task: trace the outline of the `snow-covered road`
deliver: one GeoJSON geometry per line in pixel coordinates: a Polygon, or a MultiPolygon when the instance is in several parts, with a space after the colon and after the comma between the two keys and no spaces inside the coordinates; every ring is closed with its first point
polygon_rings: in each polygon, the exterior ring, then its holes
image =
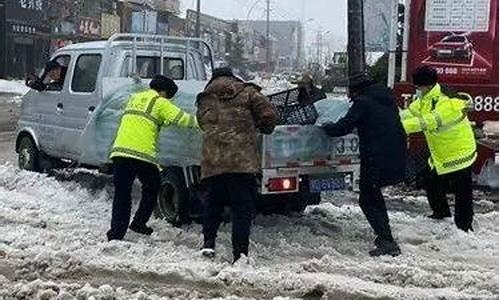
{"type": "MultiPolygon", "coordinates": [[[[387,191],[391,222],[394,233],[404,253],[399,257],[370,258],[367,254],[373,239],[371,231],[356,201],[357,195],[353,193],[325,193],[322,205],[308,208],[304,216],[257,216],[251,241],[251,259],[231,266],[230,225],[223,226],[218,241],[218,258],[214,261],[207,261],[198,254],[201,243],[201,226],[197,224],[177,229],[160,220],[151,221],[156,232],[150,238],[129,233],[123,242],[107,242],[104,235],[109,225],[112,191],[112,185],[109,177],[83,170],[60,172],[51,176],[21,171],[14,166],[16,156],[13,150],[15,121],[19,110],[18,96],[0,93],[0,299],[205,299],[214,298],[233,299],[246,298],[263,299],[283,297],[313,299],[498,299],[498,196],[493,200],[480,193],[476,194],[474,232],[466,234],[456,229],[451,220],[437,222],[424,218],[429,212],[425,197],[395,189],[387,191]]],[[[20,94],[25,91],[18,84],[8,83],[10,92],[20,94]]],[[[139,194],[137,189],[134,194],[136,201],[139,194]]]]}
{"type": "Polygon", "coordinates": [[[107,243],[104,234],[109,224],[112,190],[109,178],[82,170],[50,176],[22,171],[11,165],[0,165],[0,299],[48,299],[59,294],[61,299],[85,299],[93,295],[99,300],[111,296],[123,299],[155,299],[161,297],[182,299],[244,296],[258,299],[282,296],[295,298],[328,299],[390,298],[403,299],[465,299],[470,298],[498,299],[498,204],[484,200],[476,202],[475,232],[466,234],[456,229],[451,221],[438,222],[425,219],[427,205],[424,197],[392,197],[389,203],[391,220],[394,232],[402,247],[403,255],[399,257],[370,258],[366,255],[373,237],[366,221],[355,201],[356,195],[351,193],[328,194],[323,204],[308,208],[304,216],[259,216],[255,221],[251,245],[251,258],[234,266],[228,263],[231,256],[230,243],[230,226],[224,226],[220,234],[218,248],[219,257],[214,262],[205,260],[198,253],[202,238],[200,224],[177,229],[157,219],[152,222],[155,232],[151,238],[128,233],[125,241],[107,243]]]}

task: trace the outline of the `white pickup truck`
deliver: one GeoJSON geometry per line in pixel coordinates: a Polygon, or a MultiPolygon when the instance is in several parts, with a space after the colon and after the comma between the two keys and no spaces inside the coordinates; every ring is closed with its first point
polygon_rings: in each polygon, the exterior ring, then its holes
{"type": "MultiPolygon", "coordinates": [[[[114,88],[109,82],[131,82],[133,78],[140,78],[145,82],[157,73],[165,74],[178,82],[181,91],[186,82],[198,82],[199,90],[188,92],[194,95],[201,91],[213,67],[212,52],[208,44],[199,39],[137,34],[115,34],[109,40],[74,44],[58,50],[52,58],[67,68],[62,89],[51,87],[41,92],[32,90],[24,96],[17,131],[16,148],[20,167],[32,171],[43,171],[55,167],[61,162],[75,162],[82,166],[104,170],[109,169],[110,162],[105,152],[98,159],[82,160],[83,147],[94,147],[81,143],[81,136],[94,113],[98,111],[109,90],[114,88]]],[[[264,210],[274,203],[279,210],[303,211],[308,204],[319,204],[322,191],[354,188],[358,167],[358,141],[355,135],[330,140],[317,126],[286,125],[277,127],[272,135],[262,137],[261,147],[262,159],[262,171],[257,184],[260,195],[257,207],[264,210]]],[[[199,216],[203,212],[199,188],[200,169],[199,164],[186,165],[182,160],[178,162],[170,160],[168,165],[163,165],[162,186],[156,211],[157,216],[173,222],[182,218],[199,216]]],[[[180,146],[167,149],[160,147],[160,156],[167,151],[170,155],[179,150],[179,156],[184,149],[180,146]]]]}

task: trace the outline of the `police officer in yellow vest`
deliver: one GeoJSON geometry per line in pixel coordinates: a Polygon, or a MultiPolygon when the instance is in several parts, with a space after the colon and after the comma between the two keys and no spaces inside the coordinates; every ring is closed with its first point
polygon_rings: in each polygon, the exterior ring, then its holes
{"type": "Polygon", "coordinates": [[[137,176],[142,185],[142,198],[134,219],[130,225],[130,229],[138,233],[150,235],[154,230],[146,225],[151,216],[156,203],[157,196],[160,186],[160,176],[157,151],[157,143],[160,131],[162,127],[171,125],[189,128],[199,128],[195,117],[184,112],[169,100],[176,94],[178,88],[174,81],[162,75],[155,75],[150,84],[150,89],[134,94],[127,103],[110,155],[113,162],[113,168],[115,191],[112,213],[111,228],[107,233],[108,240],[121,240],[125,235],[129,225],[131,209],[131,191],[134,180],[137,176]]]}
{"type": "Polygon", "coordinates": [[[435,219],[443,219],[451,216],[450,209],[446,197],[446,189],[447,183],[451,183],[452,190],[455,195],[455,223],[459,229],[466,231],[472,230],[473,212],[472,185],[472,166],[477,156],[475,139],[471,125],[466,113],[469,104],[462,99],[450,97],[444,94],[438,80],[437,71],[430,67],[424,66],[416,69],[413,75],[413,82],[417,88],[417,99],[410,104],[408,108],[401,112],[403,126],[407,134],[423,132],[430,152],[429,164],[431,169],[431,173],[428,179],[426,189],[428,200],[433,212],[429,217],[435,219]]]}

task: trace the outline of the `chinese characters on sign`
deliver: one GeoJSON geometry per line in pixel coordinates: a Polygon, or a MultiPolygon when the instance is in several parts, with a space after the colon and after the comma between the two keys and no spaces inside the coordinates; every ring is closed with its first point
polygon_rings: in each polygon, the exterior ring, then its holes
{"type": "Polygon", "coordinates": [[[42,11],[43,9],[43,0],[18,0],[21,8],[39,11],[42,11]]]}
{"type": "Polygon", "coordinates": [[[79,24],[79,31],[82,35],[93,36],[99,36],[101,31],[101,27],[99,21],[88,18],[81,18],[79,24]]]}
{"type": "Polygon", "coordinates": [[[23,33],[33,34],[36,33],[36,27],[25,25],[19,25],[15,24],[13,25],[12,26],[12,32],[23,33]]]}
{"type": "Polygon", "coordinates": [[[437,31],[441,32],[448,31],[461,31],[484,32],[488,31],[490,22],[489,18],[490,14],[490,0],[427,0],[426,5],[426,14],[425,31],[437,31]]]}

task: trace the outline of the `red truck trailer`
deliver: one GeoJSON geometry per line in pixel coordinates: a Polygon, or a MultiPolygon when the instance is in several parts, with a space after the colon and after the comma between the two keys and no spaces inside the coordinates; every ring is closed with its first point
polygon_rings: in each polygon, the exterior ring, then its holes
{"type": "MultiPolygon", "coordinates": [[[[411,73],[418,67],[424,65],[432,66],[438,71],[440,82],[449,86],[460,92],[471,94],[473,104],[469,116],[476,128],[481,128],[486,121],[498,121],[499,115],[499,84],[498,65],[499,59],[498,20],[498,0],[469,0],[453,1],[431,0],[406,0],[408,17],[405,27],[408,33],[406,46],[407,55],[403,55],[403,70],[406,70],[406,78],[411,78],[411,73]]],[[[495,160],[498,165],[498,135],[496,138],[478,139],[479,157],[475,165],[474,172],[478,174],[487,160],[495,160]]],[[[395,84],[394,91],[402,108],[412,100],[415,90],[411,83],[403,81],[395,84]]],[[[419,152],[426,146],[422,136],[411,137],[410,148],[412,152],[419,152]]]]}

